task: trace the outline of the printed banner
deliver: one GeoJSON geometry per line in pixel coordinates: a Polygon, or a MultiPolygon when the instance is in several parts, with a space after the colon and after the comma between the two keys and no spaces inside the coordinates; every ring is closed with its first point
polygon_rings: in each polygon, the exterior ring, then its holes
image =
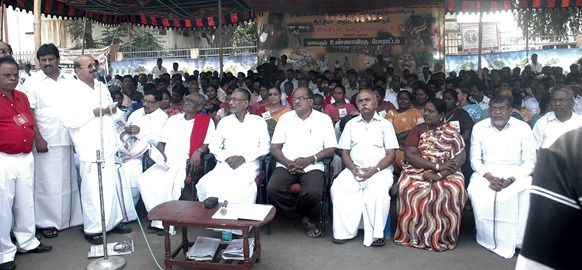
{"type": "Polygon", "coordinates": [[[314,70],[322,72],[340,67],[346,70],[352,68],[363,71],[375,63],[378,55],[383,55],[385,60],[394,67],[396,73],[400,73],[405,69],[419,74],[424,66],[432,67],[436,62],[442,62],[444,51],[444,6],[442,1],[436,1],[420,6],[411,6],[371,10],[351,13],[321,13],[317,11],[310,13],[259,13],[257,19],[257,34],[259,38],[259,62],[266,62],[272,56],[279,57],[286,54],[293,68],[305,71],[314,70]]]}
{"type": "MultiPolygon", "coordinates": [[[[460,24],[461,31],[463,51],[466,52],[477,52],[479,47],[479,24],[460,24]]],[[[482,43],[481,45],[482,51],[498,50],[499,48],[498,40],[497,23],[482,23],[483,34],[482,35],[482,43]]]]}

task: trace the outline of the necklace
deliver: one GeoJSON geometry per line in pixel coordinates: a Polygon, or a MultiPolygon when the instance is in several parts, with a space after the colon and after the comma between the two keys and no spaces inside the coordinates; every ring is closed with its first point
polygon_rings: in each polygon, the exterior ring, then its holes
{"type": "Polygon", "coordinates": [[[450,114],[448,118],[446,117],[445,116],[444,122],[447,123],[449,122],[454,115],[454,114],[458,108],[458,107],[454,109],[450,114]]]}

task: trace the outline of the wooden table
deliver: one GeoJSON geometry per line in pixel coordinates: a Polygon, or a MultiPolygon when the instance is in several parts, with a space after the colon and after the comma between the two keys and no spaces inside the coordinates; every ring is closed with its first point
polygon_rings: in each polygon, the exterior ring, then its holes
{"type": "Polygon", "coordinates": [[[241,220],[220,220],[211,218],[219,208],[203,209],[203,202],[188,201],[178,201],[176,200],[163,203],[155,207],[149,212],[148,217],[151,220],[161,220],[163,224],[165,236],[165,262],[166,269],[170,270],[174,265],[192,268],[231,269],[250,269],[251,265],[255,262],[259,263],[261,250],[260,237],[260,231],[259,227],[269,222],[274,218],[276,211],[273,207],[263,221],[241,220]],[[244,261],[239,261],[223,260],[220,255],[222,250],[228,245],[222,243],[212,261],[202,262],[191,260],[178,260],[176,257],[182,249],[184,256],[188,250],[194,243],[188,240],[187,233],[187,227],[213,228],[226,229],[236,229],[242,231],[244,250],[244,261]],[[182,228],[182,243],[172,252],[171,247],[169,229],[171,225],[182,228]],[[249,241],[250,227],[254,228],[254,249],[253,256],[249,258],[249,241]]]}

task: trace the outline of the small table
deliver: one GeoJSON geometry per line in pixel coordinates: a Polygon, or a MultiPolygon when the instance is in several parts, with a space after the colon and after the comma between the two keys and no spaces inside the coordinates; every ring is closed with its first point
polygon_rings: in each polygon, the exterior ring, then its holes
{"type": "Polygon", "coordinates": [[[202,268],[221,269],[250,269],[251,265],[255,262],[259,263],[261,250],[259,227],[269,222],[274,218],[276,211],[273,207],[263,221],[241,220],[228,220],[212,219],[213,214],[220,208],[204,209],[202,202],[190,201],[180,201],[176,200],[163,203],[155,207],[149,212],[148,217],[151,220],[161,220],[163,224],[165,236],[165,261],[166,269],[171,270],[173,265],[193,268],[198,267],[202,268]],[[194,242],[189,241],[187,235],[187,227],[234,229],[241,230],[243,239],[244,255],[244,261],[224,261],[219,255],[222,249],[226,248],[227,244],[221,244],[212,261],[204,262],[185,260],[177,260],[176,257],[182,249],[184,255],[187,253],[188,249],[194,242]],[[171,248],[169,229],[170,225],[182,228],[182,242],[172,253],[171,248]],[[254,238],[255,248],[252,257],[249,257],[249,227],[254,228],[254,238]]]}

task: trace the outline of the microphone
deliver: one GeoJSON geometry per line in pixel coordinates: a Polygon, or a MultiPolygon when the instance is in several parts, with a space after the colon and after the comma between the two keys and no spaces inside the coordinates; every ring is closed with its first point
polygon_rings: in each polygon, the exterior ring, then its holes
{"type": "Polygon", "coordinates": [[[221,216],[222,214],[223,216],[227,214],[227,206],[228,202],[229,201],[225,200],[222,205],[220,209],[221,216]]]}

